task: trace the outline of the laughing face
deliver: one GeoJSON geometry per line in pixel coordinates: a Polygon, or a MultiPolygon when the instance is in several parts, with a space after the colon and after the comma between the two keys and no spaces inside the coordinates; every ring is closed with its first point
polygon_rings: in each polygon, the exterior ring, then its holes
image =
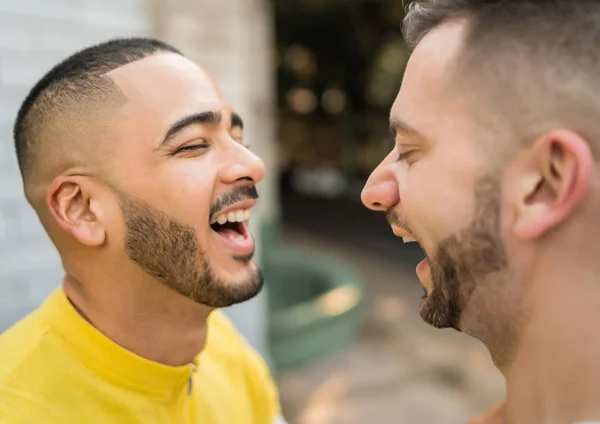
{"type": "Polygon", "coordinates": [[[483,310],[491,311],[480,298],[490,296],[493,287],[502,287],[499,281],[506,277],[508,267],[505,247],[501,235],[501,203],[502,174],[473,142],[473,133],[468,116],[460,105],[460,100],[446,79],[448,65],[456,53],[448,42],[451,36],[458,40],[457,27],[447,27],[427,36],[416,48],[409,62],[401,89],[391,111],[390,120],[396,146],[371,175],[362,193],[362,201],[371,209],[385,212],[394,233],[408,242],[418,242],[427,256],[417,267],[416,272],[425,290],[420,313],[425,321],[436,327],[470,331],[463,327],[464,313],[469,308],[472,316],[479,316],[483,310]]]}
{"type": "Polygon", "coordinates": [[[258,293],[262,285],[262,276],[253,261],[254,241],[248,229],[248,220],[258,197],[255,185],[262,179],[264,173],[263,162],[243,144],[241,119],[224,99],[217,86],[208,74],[184,57],[171,53],[152,56],[116,69],[108,74],[128,98],[114,125],[119,141],[108,172],[110,185],[118,202],[120,228],[114,231],[126,255],[147,275],[196,302],[213,307],[222,307],[247,300],[258,293]]]}
{"type": "MultiPolygon", "coordinates": [[[[429,254],[425,248],[426,257],[417,266],[416,273],[425,287],[420,310],[421,317],[428,323],[437,328],[452,328],[461,331],[460,323],[461,313],[469,303],[471,297],[479,282],[485,281],[488,276],[506,271],[507,261],[504,245],[500,236],[500,188],[498,179],[490,176],[481,178],[476,182],[475,205],[474,217],[469,224],[455,234],[448,236],[434,245],[429,254]]],[[[419,238],[405,219],[401,218],[396,206],[386,210],[386,216],[395,234],[403,238],[405,242],[421,242],[419,238]]]]}

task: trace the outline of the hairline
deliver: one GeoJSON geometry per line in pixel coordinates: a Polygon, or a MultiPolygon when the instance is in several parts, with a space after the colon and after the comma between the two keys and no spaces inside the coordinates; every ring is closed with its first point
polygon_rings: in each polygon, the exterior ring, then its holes
{"type": "MultiPolygon", "coordinates": [[[[487,41],[474,37],[474,19],[467,13],[455,13],[440,21],[423,31],[412,47],[413,51],[428,36],[436,29],[462,21],[464,26],[455,57],[450,61],[450,67],[444,76],[444,89],[450,91],[447,95],[462,97],[459,103],[461,108],[472,116],[470,129],[473,141],[487,153],[491,150],[498,160],[506,163],[522,148],[546,132],[557,127],[569,128],[579,132],[583,131],[585,138],[600,137],[600,129],[593,131],[583,117],[579,117],[564,104],[590,104],[593,108],[593,102],[586,102],[586,94],[581,95],[581,90],[572,91],[568,99],[560,100],[560,86],[556,82],[555,69],[551,67],[544,75],[547,81],[543,83],[539,82],[540,76],[534,78],[536,68],[543,65],[543,61],[535,55],[528,55],[530,47],[525,47],[523,51],[507,49],[506,45],[500,45],[491,51],[486,46],[487,41]],[[505,72],[508,66],[503,58],[509,55],[513,58],[511,69],[521,71],[521,75],[507,77],[505,72]],[[525,90],[535,94],[529,95],[520,95],[525,90]],[[548,90],[542,90],[541,85],[553,87],[548,90]],[[534,100],[542,96],[546,101],[534,100]]],[[[596,146],[590,141],[590,148],[594,151],[596,146]]]]}
{"type": "Polygon", "coordinates": [[[185,56],[181,52],[169,44],[153,38],[133,38],[118,38],[82,49],[74,53],[54,66],[35,83],[20,105],[13,127],[14,146],[23,183],[36,166],[36,146],[43,135],[44,124],[56,120],[56,107],[72,108],[74,104],[89,102],[103,102],[108,97],[126,102],[128,99],[124,91],[109,73],[129,64],[155,55],[171,53],[185,56]]]}

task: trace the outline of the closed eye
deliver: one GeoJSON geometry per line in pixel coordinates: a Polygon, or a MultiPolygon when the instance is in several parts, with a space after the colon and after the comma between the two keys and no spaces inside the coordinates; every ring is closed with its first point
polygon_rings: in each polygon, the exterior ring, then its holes
{"type": "Polygon", "coordinates": [[[202,144],[190,145],[179,148],[176,152],[177,153],[185,151],[194,151],[208,148],[209,146],[209,144],[203,143],[202,144]]]}
{"type": "Polygon", "coordinates": [[[398,158],[397,160],[400,161],[408,159],[409,157],[413,152],[414,151],[407,151],[405,152],[399,153],[398,158]]]}

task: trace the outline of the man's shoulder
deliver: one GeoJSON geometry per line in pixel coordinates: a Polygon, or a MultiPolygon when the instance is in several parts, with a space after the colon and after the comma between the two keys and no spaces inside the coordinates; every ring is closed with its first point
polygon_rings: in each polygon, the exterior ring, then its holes
{"type": "Polygon", "coordinates": [[[18,391],[23,390],[38,393],[55,393],[56,381],[62,381],[74,366],[73,357],[61,335],[45,324],[36,311],[19,322],[0,335],[0,394],[9,391],[18,391]]]}
{"type": "Polygon", "coordinates": [[[213,356],[217,355],[223,359],[253,368],[255,367],[264,368],[266,365],[263,359],[256,350],[252,347],[230,319],[221,310],[216,310],[211,315],[209,319],[206,352],[209,356],[213,356]]]}
{"type": "Polygon", "coordinates": [[[263,380],[268,377],[263,370],[265,366],[262,359],[226,315],[220,311],[214,311],[209,319],[207,339],[205,347],[198,357],[199,364],[203,364],[204,369],[210,369],[212,373],[228,381],[241,378],[244,380],[237,382],[238,387],[249,386],[262,386],[269,383],[263,380]]]}
{"type": "Polygon", "coordinates": [[[47,329],[43,327],[38,317],[37,312],[33,312],[11,327],[0,335],[0,386],[25,364],[35,358],[40,352],[41,345],[47,336],[47,329]]]}
{"type": "Polygon", "coordinates": [[[222,357],[231,360],[245,361],[247,354],[253,350],[243,336],[239,332],[230,319],[221,311],[217,310],[212,313],[208,321],[208,330],[206,352],[209,354],[217,354],[222,357]]]}
{"type": "Polygon", "coordinates": [[[43,327],[35,312],[10,328],[0,335],[0,424],[9,423],[27,423],[44,416],[45,422],[51,423],[60,422],[51,405],[40,401],[40,394],[53,392],[55,388],[52,379],[48,378],[48,373],[58,372],[52,362],[52,352],[57,346],[47,329],[43,327]]]}
{"type": "Polygon", "coordinates": [[[281,413],[277,389],[266,363],[256,350],[248,343],[225,314],[220,311],[214,311],[209,320],[208,337],[205,351],[200,355],[199,362],[207,359],[220,370],[228,374],[227,379],[235,385],[237,390],[243,387],[247,395],[250,396],[255,409],[256,422],[286,424],[280,417],[281,413]]]}

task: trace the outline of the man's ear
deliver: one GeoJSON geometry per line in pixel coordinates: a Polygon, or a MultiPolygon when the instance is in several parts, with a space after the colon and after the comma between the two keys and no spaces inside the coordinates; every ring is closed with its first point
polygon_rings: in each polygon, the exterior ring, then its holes
{"type": "Polygon", "coordinates": [[[85,177],[77,176],[61,176],[54,179],[47,192],[47,205],[53,218],[64,231],[70,234],[83,245],[94,247],[102,245],[105,241],[106,235],[105,227],[101,221],[100,205],[94,196],[94,184],[85,177]]]}
{"type": "Polygon", "coordinates": [[[592,153],[586,140],[578,134],[569,130],[554,130],[545,134],[534,142],[525,154],[527,163],[524,168],[526,169],[517,181],[518,202],[517,207],[517,217],[514,230],[517,237],[525,239],[537,238],[559,225],[575,211],[585,197],[591,182],[594,160],[592,153]]]}

